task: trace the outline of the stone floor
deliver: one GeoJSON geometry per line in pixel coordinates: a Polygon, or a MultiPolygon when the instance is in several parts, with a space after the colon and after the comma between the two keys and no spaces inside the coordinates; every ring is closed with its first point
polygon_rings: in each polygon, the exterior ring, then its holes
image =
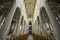
{"type": "MultiPolygon", "coordinates": [[[[24,34],[24,35],[15,36],[12,38],[10,40],[48,40],[48,38],[46,38],[45,36],[37,35],[37,34],[24,34]]],[[[9,39],[8,40],[9,40],[9,39]]]]}
{"type": "Polygon", "coordinates": [[[33,40],[33,39],[32,35],[29,35],[27,40],[33,40]]]}

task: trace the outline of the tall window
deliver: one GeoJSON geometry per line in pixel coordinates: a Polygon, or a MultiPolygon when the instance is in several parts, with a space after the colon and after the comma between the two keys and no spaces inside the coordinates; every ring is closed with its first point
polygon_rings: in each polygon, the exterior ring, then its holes
{"type": "Polygon", "coordinates": [[[40,14],[43,24],[44,29],[47,35],[51,33],[53,33],[53,27],[50,21],[46,11],[44,7],[42,7],[40,13],[40,14]]]}
{"type": "Polygon", "coordinates": [[[16,29],[17,29],[19,21],[20,15],[21,15],[20,8],[16,8],[16,10],[11,23],[10,30],[8,34],[8,35],[13,34],[13,33],[16,27],[16,29]],[[17,27],[16,25],[17,23],[17,27]]]}

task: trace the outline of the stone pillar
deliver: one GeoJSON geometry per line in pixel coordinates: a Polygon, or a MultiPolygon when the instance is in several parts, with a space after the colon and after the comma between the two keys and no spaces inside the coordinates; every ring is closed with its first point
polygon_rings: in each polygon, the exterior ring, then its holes
{"type": "Polygon", "coordinates": [[[35,32],[37,35],[39,32],[39,28],[38,30],[39,24],[38,26],[38,21],[36,19],[35,28],[36,31],[35,32]]]}
{"type": "MultiPolygon", "coordinates": [[[[21,30],[20,28],[21,27],[21,16],[19,17],[19,21],[18,20],[17,31],[16,31],[16,35],[19,35],[21,30]]],[[[20,14],[21,15],[21,14],[20,14]]]]}
{"type": "Polygon", "coordinates": [[[25,20],[24,25],[24,34],[27,34],[29,30],[28,31],[29,26],[28,28],[27,24],[25,20]]]}
{"type": "Polygon", "coordinates": [[[23,17],[22,23],[21,34],[22,36],[24,33],[24,19],[23,17]]]}
{"type": "MultiPolygon", "coordinates": [[[[40,34],[41,32],[43,36],[44,34],[44,29],[43,22],[41,16],[42,15],[39,16],[40,20],[40,34]]],[[[41,13],[40,12],[40,14],[41,14],[41,13]]]]}
{"type": "Polygon", "coordinates": [[[60,26],[57,21],[56,18],[50,8],[48,4],[49,3],[44,3],[44,6],[49,17],[51,23],[54,28],[53,30],[55,31],[57,38],[57,40],[60,40],[60,26]]]}
{"type": "Polygon", "coordinates": [[[16,35],[17,23],[16,24],[14,30],[13,35],[16,35]]]}
{"type": "Polygon", "coordinates": [[[9,31],[12,19],[13,19],[14,13],[16,9],[16,7],[15,2],[9,13],[6,19],[6,21],[4,29],[2,33],[1,32],[1,36],[0,40],[6,40],[7,35],[9,31]]]}
{"type": "Polygon", "coordinates": [[[38,19],[37,21],[37,27],[36,25],[37,29],[37,34],[39,34],[40,30],[40,28],[38,27],[40,27],[38,23],[38,19]]]}
{"type": "Polygon", "coordinates": [[[24,26],[25,28],[24,23],[24,19],[23,22],[23,35],[24,33],[24,28],[25,30],[24,26]]]}
{"type": "Polygon", "coordinates": [[[35,24],[34,22],[32,29],[33,33],[38,34],[39,33],[38,29],[39,31],[38,27],[39,27],[37,20],[35,20],[35,24]]]}

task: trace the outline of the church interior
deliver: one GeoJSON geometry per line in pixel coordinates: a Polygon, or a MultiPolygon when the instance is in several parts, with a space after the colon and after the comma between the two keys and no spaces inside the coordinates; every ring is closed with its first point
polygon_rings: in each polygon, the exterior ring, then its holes
{"type": "Polygon", "coordinates": [[[0,0],[0,40],[60,40],[60,0],[0,0]]]}

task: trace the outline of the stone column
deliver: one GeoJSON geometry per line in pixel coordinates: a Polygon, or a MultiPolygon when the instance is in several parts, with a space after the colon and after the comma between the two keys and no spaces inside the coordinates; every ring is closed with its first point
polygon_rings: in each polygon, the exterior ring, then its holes
{"type": "Polygon", "coordinates": [[[16,9],[16,7],[15,2],[9,13],[6,19],[6,21],[4,29],[2,33],[1,32],[1,36],[0,40],[6,40],[7,35],[9,31],[12,19],[13,19],[14,13],[16,9]]]}
{"type": "Polygon", "coordinates": [[[26,21],[24,21],[24,34],[27,34],[28,33],[28,29],[29,27],[27,25],[26,21]]]}
{"type": "Polygon", "coordinates": [[[35,32],[37,35],[39,32],[38,33],[39,28],[38,30],[39,24],[38,26],[38,21],[36,19],[35,28],[36,31],[35,32]]]}
{"type": "Polygon", "coordinates": [[[44,6],[49,17],[51,23],[54,28],[53,30],[55,31],[57,38],[57,40],[60,40],[60,26],[57,21],[56,18],[50,8],[48,4],[49,3],[44,3],[44,6]]]}
{"type": "Polygon", "coordinates": [[[23,36],[24,32],[24,17],[22,23],[21,33],[23,36]]]}
{"type": "Polygon", "coordinates": [[[13,33],[13,35],[16,35],[17,23],[16,23],[13,33]]]}
{"type": "MultiPolygon", "coordinates": [[[[19,21],[18,20],[17,31],[16,31],[16,35],[19,35],[21,30],[20,28],[21,27],[21,16],[19,17],[19,21]]],[[[20,14],[21,15],[21,14],[20,14]]]]}
{"type": "Polygon", "coordinates": [[[25,30],[24,26],[25,28],[24,23],[24,19],[23,21],[23,33],[21,34],[24,34],[24,28],[25,30]]]}
{"type": "MultiPolygon", "coordinates": [[[[39,16],[40,20],[40,34],[41,32],[43,36],[44,34],[44,29],[43,22],[41,16],[42,15],[39,16]]],[[[41,14],[41,13],[40,12],[40,14],[41,14]]]]}
{"type": "Polygon", "coordinates": [[[35,20],[35,24],[34,22],[32,29],[33,33],[38,34],[39,33],[38,29],[39,31],[38,27],[39,27],[37,20],[35,20]]]}

